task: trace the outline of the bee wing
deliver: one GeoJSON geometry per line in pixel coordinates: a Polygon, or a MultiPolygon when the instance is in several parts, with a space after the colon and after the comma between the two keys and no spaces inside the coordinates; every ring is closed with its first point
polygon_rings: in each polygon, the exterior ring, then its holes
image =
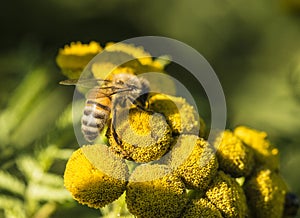
{"type": "Polygon", "coordinates": [[[110,97],[116,94],[129,91],[132,91],[132,88],[130,88],[123,86],[115,86],[111,85],[113,86],[95,86],[88,91],[87,96],[89,98],[97,98],[110,97]]]}
{"type": "Polygon", "coordinates": [[[94,79],[83,79],[79,80],[75,79],[71,79],[62,81],[58,84],[65,85],[74,85],[85,88],[89,88],[90,89],[87,94],[87,96],[99,98],[104,97],[109,97],[115,94],[116,94],[128,91],[132,91],[132,88],[125,85],[126,84],[117,86],[113,84],[112,80],[100,79],[92,78],[94,79]],[[104,83],[102,86],[98,83],[99,81],[104,83]]]}
{"type": "Polygon", "coordinates": [[[100,84],[98,82],[108,83],[112,83],[112,81],[110,80],[102,79],[98,79],[94,78],[92,79],[79,79],[81,80],[75,79],[70,79],[58,82],[60,83],[58,84],[65,85],[74,85],[86,88],[92,88],[100,84]]]}

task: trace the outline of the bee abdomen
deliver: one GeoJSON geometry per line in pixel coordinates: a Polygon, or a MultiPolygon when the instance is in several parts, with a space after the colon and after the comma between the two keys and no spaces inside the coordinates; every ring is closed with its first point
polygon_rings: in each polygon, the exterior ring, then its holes
{"type": "Polygon", "coordinates": [[[107,106],[103,105],[100,103],[89,100],[88,100],[86,105],[84,109],[84,113],[81,120],[81,129],[83,133],[86,140],[90,142],[94,141],[106,124],[107,121],[110,113],[110,108],[107,106]]]}

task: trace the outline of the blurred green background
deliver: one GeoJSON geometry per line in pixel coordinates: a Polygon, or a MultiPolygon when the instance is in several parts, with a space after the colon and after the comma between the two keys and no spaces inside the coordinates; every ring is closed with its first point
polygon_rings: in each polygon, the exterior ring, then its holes
{"type": "MultiPolygon", "coordinates": [[[[31,0],[27,1],[6,1],[1,3],[0,86],[0,203],[0,208],[7,208],[0,211],[0,217],[16,214],[10,217],[19,217],[25,207],[27,216],[43,218],[52,213],[51,217],[99,217],[99,211],[82,206],[71,200],[70,196],[63,190],[62,177],[65,163],[72,151],[77,148],[70,115],[70,104],[72,99],[73,89],[68,87],[59,87],[58,82],[64,79],[55,63],[55,57],[59,48],[72,41],[88,42],[94,40],[103,44],[110,41],[119,41],[138,36],[153,35],[170,37],[186,43],[199,51],[210,63],[219,77],[225,93],[228,111],[227,127],[231,128],[242,124],[268,132],[271,141],[281,150],[281,173],[292,191],[300,195],[300,71],[300,4],[298,0],[258,1],[247,2],[224,0],[203,1],[193,0],[182,1],[176,0],[163,1],[113,0],[91,0],[65,1],[52,0],[44,1],[31,0]]],[[[176,75],[188,86],[199,101],[201,115],[209,122],[209,108],[204,97],[197,92],[198,85],[190,82],[188,77],[180,77],[180,70],[171,65],[166,70],[176,75]]]]}

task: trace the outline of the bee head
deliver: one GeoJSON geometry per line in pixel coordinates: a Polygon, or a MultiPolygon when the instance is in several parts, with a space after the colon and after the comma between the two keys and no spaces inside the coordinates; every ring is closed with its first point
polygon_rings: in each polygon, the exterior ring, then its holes
{"type": "Polygon", "coordinates": [[[115,85],[120,86],[124,86],[122,87],[127,88],[130,90],[131,94],[144,94],[148,93],[150,89],[149,87],[149,83],[146,79],[138,77],[134,75],[130,74],[116,74],[114,78],[114,81],[115,85]]]}
{"type": "MultiPolygon", "coordinates": [[[[116,74],[114,78],[114,82],[116,86],[120,87],[120,86],[124,88],[124,89],[128,89],[128,91],[119,93],[118,98],[122,99],[126,96],[130,96],[131,100],[136,100],[142,104],[143,105],[145,105],[146,99],[147,101],[149,90],[150,92],[149,82],[145,79],[141,77],[137,77],[136,75],[128,74],[116,74]]],[[[120,99],[119,102],[121,102],[120,99]]]]}

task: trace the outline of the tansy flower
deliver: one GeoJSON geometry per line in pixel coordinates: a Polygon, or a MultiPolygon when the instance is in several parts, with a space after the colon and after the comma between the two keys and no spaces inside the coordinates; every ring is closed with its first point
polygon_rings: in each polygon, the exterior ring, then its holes
{"type": "Polygon", "coordinates": [[[58,54],[56,58],[56,62],[57,64],[61,69],[64,75],[65,75],[70,79],[78,79],[86,65],[89,63],[92,58],[102,51],[102,49],[100,45],[96,42],[93,41],[88,44],[83,44],[80,42],[73,42],[69,45],[67,45],[62,49],[60,49],[58,54]]]}
{"type": "Polygon", "coordinates": [[[253,217],[261,218],[270,217],[275,218],[279,218],[283,217],[284,206],[285,200],[285,196],[287,192],[287,188],[286,185],[282,179],[281,176],[267,168],[261,168],[247,181],[246,181],[244,189],[247,197],[249,206],[253,217]]]}
{"type": "Polygon", "coordinates": [[[237,137],[229,130],[222,132],[215,142],[216,152],[219,162],[220,169],[234,177],[243,177],[248,176],[251,172],[253,168],[254,164],[254,155],[252,149],[246,145],[237,137]]]}
{"type": "Polygon", "coordinates": [[[153,110],[161,113],[165,116],[168,123],[172,129],[173,133],[177,135],[182,133],[187,134],[193,134],[198,135],[198,134],[202,137],[204,137],[206,133],[205,124],[201,117],[197,113],[195,109],[183,98],[162,94],[156,94],[149,99],[149,108],[153,110]]]}
{"type": "Polygon", "coordinates": [[[182,214],[182,218],[189,218],[202,217],[221,218],[223,217],[221,213],[216,207],[214,204],[213,204],[206,198],[200,197],[202,198],[197,198],[192,200],[186,207],[186,208],[182,214]]]}
{"type": "Polygon", "coordinates": [[[119,198],[125,190],[128,173],[128,168],[124,161],[116,156],[111,152],[109,150],[107,146],[103,145],[92,145],[90,146],[84,146],[74,152],[67,163],[64,175],[64,182],[65,186],[71,193],[74,198],[80,203],[88,205],[90,207],[101,208],[119,198]]]}
{"type": "Polygon", "coordinates": [[[264,165],[270,169],[273,170],[278,170],[279,166],[279,153],[278,149],[273,146],[267,138],[267,134],[264,132],[253,129],[244,126],[240,126],[238,127],[233,130],[235,136],[236,136],[240,139],[248,146],[253,150],[254,154],[254,158],[256,159],[256,163],[257,167],[260,166],[264,165]]]}
{"type": "Polygon", "coordinates": [[[204,140],[194,135],[181,135],[175,139],[174,144],[175,144],[172,148],[169,159],[167,161],[168,165],[173,169],[175,174],[182,178],[187,188],[192,189],[206,190],[215,175],[216,175],[218,167],[218,162],[211,146],[204,140]]]}
{"type": "Polygon", "coordinates": [[[172,133],[170,128],[162,114],[152,112],[139,109],[131,109],[128,114],[128,110],[119,113],[115,124],[114,125],[116,133],[110,129],[107,133],[109,139],[109,143],[112,149],[121,156],[136,162],[147,162],[159,159],[161,157],[166,153],[171,145],[172,137],[172,133]]]}
{"type": "Polygon", "coordinates": [[[115,47],[116,44],[112,42],[106,44],[105,49],[110,52],[123,52],[130,55],[136,59],[138,59],[141,64],[142,65],[146,66],[150,66],[157,69],[161,69],[162,70],[165,66],[165,65],[169,63],[169,57],[165,56],[157,59],[153,59],[151,54],[145,51],[143,47],[137,47],[131,44],[122,43],[118,43],[115,47]]]}
{"type": "Polygon", "coordinates": [[[248,209],[245,195],[242,188],[236,181],[236,180],[229,175],[224,173],[223,171],[219,171],[217,175],[214,179],[212,183],[209,187],[205,194],[208,199],[218,208],[224,217],[235,217],[242,218],[247,217],[248,213],[248,209]]]}
{"type": "Polygon", "coordinates": [[[126,201],[128,209],[131,213],[137,217],[144,217],[151,218],[162,217],[169,218],[180,217],[181,212],[184,208],[188,200],[188,199],[184,184],[179,178],[171,174],[171,169],[166,166],[157,164],[151,165],[145,164],[137,167],[131,175],[129,181],[126,192],[126,201]]]}

